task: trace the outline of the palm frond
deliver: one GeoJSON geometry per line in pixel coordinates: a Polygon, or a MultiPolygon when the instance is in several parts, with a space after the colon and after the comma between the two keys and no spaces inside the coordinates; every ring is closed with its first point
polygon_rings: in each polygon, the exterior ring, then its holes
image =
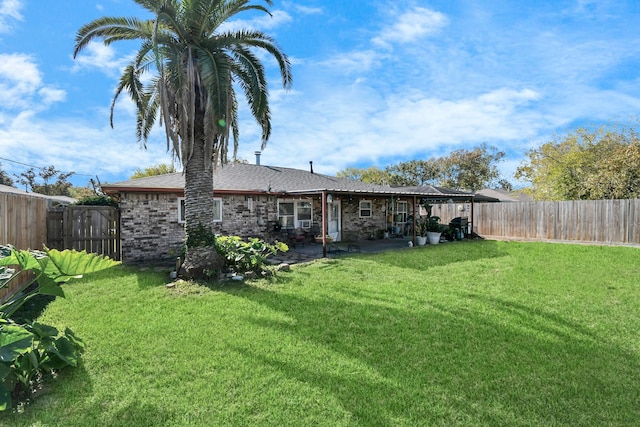
{"type": "Polygon", "coordinates": [[[101,39],[104,44],[108,45],[116,41],[126,40],[149,39],[151,27],[149,21],[142,21],[136,18],[112,17],[105,17],[94,20],[79,29],[76,35],[73,57],[75,58],[79,52],[85,48],[89,43],[95,39],[101,39]]]}
{"type": "Polygon", "coordinates": [[[74,57],[92,41],[100,40],[107,45],[119,40],[141,40],[141,46],[120,77],[112,103],[110,121],[113,127],[113,115],[115,104],[122,92],[126,92],[136,105],[137,111],[136,133],[140,143],[145,144],[156,121],[164,128],[168,150],[186,166],[197,144],[203,144],[207,166],[226,163],[229,156],[229,145],[233,139],[233,157],[237,154],[239,136],[238,103],[235,91],[238,86],[243,91],[253,116],[262,129],[262,149],[271,134],[271,115],[269,107],[266,72],[254,49],[263,50],[275,57],[278,64],[284,88],[289,88],[292,81],[291,66],[288,58],[272,38],[259,31],[245,30],[219,33],[220,26],[239,13],[251,10],[270,14],[271,0],[265,0],[259,4],[252,0],[133,0],[153,14],[155,19],[143,20],[132,18],[103,17],[85,25],[77,33],[74,57]],[[149,83],[146,74],[154,76],[149,83]]]}

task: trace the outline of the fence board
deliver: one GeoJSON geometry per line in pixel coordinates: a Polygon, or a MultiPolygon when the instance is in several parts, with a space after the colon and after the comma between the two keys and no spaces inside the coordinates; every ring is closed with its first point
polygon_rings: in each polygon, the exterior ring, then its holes
{"type": "Polygon", "coordinates": [[[514,238],[521,238],[535,240],[552,240],[618,244],[640,244],[640,199],[627,200],[568,201],[546,202],[479,203],[475,205],[474,228],[479,235],[491,237],[514,238]]]}
{"type": "Polygon", "coordinates": [[[51,231],[52,237],[58,241],[62,238],[64,248],[74,249],[108,256],[116,260],[120,260],[119,214],[116,208],[105,206],[84,206],[69,206],[64,209],[61,221],[59,213],[51,213],[51,224],[55,227],[62,227],[51,231]]]}
{"type": "MultiPolygon", "coordinates": [[[[0,193],[0,244],[4,245],[9,244],[14,246],[18,249],[41,249],[46,241],[46,219],[49,202],[46,198],[10,193],[0,193]]],[[[8,296],[18,292],[31,277],[29,272],[22,272],[20,276],[11,283],[9,287],[0,290],[0,301],[4,301],[8,296]]]]}
{"type": "Polygon", "coordinates": [[[8,193],[0,193],[0,244],[11,244],[20,249],[41,249],[46,240],[46,221],[47,211],[49,204],[48,200],[44,198],[8,193]]]}

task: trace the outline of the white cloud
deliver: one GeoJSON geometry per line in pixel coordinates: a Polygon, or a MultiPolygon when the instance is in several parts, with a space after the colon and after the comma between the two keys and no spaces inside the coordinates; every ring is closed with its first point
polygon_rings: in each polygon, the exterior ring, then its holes
{"type": "Polygon", "coordinates": [[[66,98],[66,91],[49,87],[43,87],[37,92],[41,97],[42,101],[45,105],[49,105],[58,102],[64,101],[66,98]]]}
{"type": "Polygon", "coordinates": [[[311,7],[300,5],[294,4],[293,7],[299,12],[305,15],[315,15],[322,14],[323,12],[322,8],[316,7],[311,7]]]}
{"type": "Polygon", "coordinates": [[[44,109],[52,103],[62,101],[65,97],[66,93],[62,90],[43,85],[42,79],[42,75],[31,56],[22,54],[0,54],[0,93],[2,93],[3,101],[0,108],[8,110],[15,109],[44,109]]]}
{"type": "Polygon", "coordinates": [[[443,13],[420,7],[415,7],[411,11],[401,14],[393,24],[382,29],[379,35],[371,40],[376,44],[386,46],[390,43],[411,43],[424,37],[438,32],[448,24],[448,19],[443,13]]]}
{"type": "MultiPolygon", "coordinates": [[[[129,117],[121,118],[115,129],[109,127],[106,112],[96,120],[90,122],[79,119],[49,120],[39,117],[31,112],[23,112],[13,117],[11,123],[3,123],[0,127],[0,156],[39,167],[53,165],[59,170],[66,172],[73,171],[78,174],[89,175],[85,177],[72,177],[72,182],[76,182],[80,185],[87,181],[89,176],[99,176],[102,181],[109,180],[113,182],[112,176],[130,175],[136,168],[170,161],[170,155],[166,153],[164,142],[159,138],[150,142],[147,150],[143,150],[136,144],[134,119],[129,117]],[[96,126],[96,122],[106,124],[103,126],[96,126]]],[[[2,162],[2,168],[12,173],[20,173],[27,168],[7,162],[2,162]]]]}
{"type": "Polygon", "coordinates": [[[2,0],[0,4],[0,33],[5,33],[11,30],[12,26],[10,21],[22,21],[23,18],[20,12],[23,6],[22,0],[2,0]]]}
{"type": "Polygon", "coordinates": [[[220,31],[235,31],[243,29],[249,29],[272,30],[282,25],[293,21],[293,17],[284,11],[277,10],[272,12],[270,17],[267,13],[259,16],[259,17],[249,20],[237,19],[223,23],[220,27],[220,31]]]}
{"type": "MultiPolygon", "coordinates": [[[[291,93],[280,98],[273,105],[273,135],[263,155],[263,164],[285,165],[304,169],[308,167],[308,161],[313,160],[317,172],[331,174],[348,166],[393,163],[392,159],[423,158],[435,155],[445,155],[453,149],[486,143],[499,146],[522,146],[522,141],[545,130],[546,120],[531,109],[541,100],[541,95],[530,89],[515,90],[508,88],[501,88],[473,97],[467,97],[455,100],[432,97],[418,90],[385,94],[365,84],[355,84],[350,86],[332,87],[321,100],[303,92],[291,93]],[[286,121],[287,117],[296,119],[286,121]]],[[[247,129],[243,127],[240,157],[252,159],[252,152],[259,147],[257,135],[245,133],[247,129]]]]}
{"type": "Polygon", "coordinates": [[[118,77],[126,65],[131,60],[131,56],[117,57],[115,49],[111,46],[107,46],[100,42],[90,42],[85,48],[75,59],[72,71],[76,72],[82,69],[88,69],[97,68],[109,77],[118,77]]]}
{"type": "Polygon", "coordinates": [[[18,91],[23,92],[31,92],[33,89],[41,84],[41,75],[31,56],[23,54],[0,54],[0,78],[13,84],[19,86],[18,91]]]}
{"type": "Polygon", "coordinates": [[[319,65],[333,69],[340,73],[347,74],[354,72],[360,73],[368,71],[378,65],[383,57],[377,52],[370,50],[340,54],[339,53],[326,60],[321,61],[319,65]]]}

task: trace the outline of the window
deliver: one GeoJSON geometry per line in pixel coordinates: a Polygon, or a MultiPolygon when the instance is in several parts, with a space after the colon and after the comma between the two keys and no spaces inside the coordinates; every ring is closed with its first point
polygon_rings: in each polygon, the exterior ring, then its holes
{"type": "MultiPolygon", "coordinates": [[[[222,222],[222,198],[214,198],[214,222],[222,222]]],[[[185,223],[185,198],[178,198],[178,223],[185,223]]]]}
{"type": "Polygon", "coordinates": [[[278,220],[282,227],[286,229],[301,228],[310,228],[312,225],[312,202],[304,200],[298,201],[278,200],[278,220]]]}
{"type": "Polygon", "coordinates": [[[303,201],[305,202],[299,202],[296,204],[296,208],[297,215],[296,213],[297,226],[303,228],[310,228],[312,219],[312,207],[310,202],[303,201]]]}
{"type": "Polygon", "coordinates": [[[294,202],[279,202],[278,207],[278,217],[280,225],[284,228],[294,228],[294,217],[295,219],[294,210],[294,202]]]}
{"type": "Polygon", "coordinates": [[[359,216],[362,217],[371,217],[372,215],[372,202],[368,200],[361,200],[359,204],[359,216]]]}
{"type": "Polygon", "coordinates": [[[408,203],[405,201],[397,201],[397,206],[395,222],[406,222],[407,220],[408,208],[408,203]]]}

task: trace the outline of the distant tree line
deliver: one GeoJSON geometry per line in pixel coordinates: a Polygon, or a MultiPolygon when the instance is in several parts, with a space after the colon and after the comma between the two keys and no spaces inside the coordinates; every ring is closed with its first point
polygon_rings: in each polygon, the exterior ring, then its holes
{"type": "Polygon", "coordinates": [[[531,186],[523,189],[537,200],[589,200],[612,199],[631,199],[640,198],[640,141],[637,131],[629,125],[613,124],[592,129],[581,127],[562,137],[557,137],[537,148],[529,150],[526,154],[526,159],[516,171],[515,177],[529,182],[531,186]]]}
{"type": "Polygon", "coordinates": [[[16,175],[17,182],[10,177],[0,168],[0,184],[12,186],[16,184],[24,186],[25,191],[48,195],[56,195],[71,196],[70,190],[73,184],[67,180],[76,172],[69,172],[65,173],[61,172],[52,165],[44,168],[30,168],[26,171],[16,175]]]}
{"type": "Polygon", "coordinates": [[[13,179],[2,169],[2,165],[0,162],[0,184],[2,185],[13,186],[14,184],[13,179]]]}
{"type": "Polygon", "coordinates": [[[486,187],[511,189],[511,184],[505,179],[501,177],[498,166],[505,156],[505,152],[486,144],[470,149],[457,149],[447,156],[439,157],[432,157],[426,160],[411,160],[388,166],[383,169],[377,167],[361,168],[347,168],[337,173],[338,177],[353,179],[377,184],[397,186],[420,186],[431,185],[469,191],[474,192],[486,187]]]}

